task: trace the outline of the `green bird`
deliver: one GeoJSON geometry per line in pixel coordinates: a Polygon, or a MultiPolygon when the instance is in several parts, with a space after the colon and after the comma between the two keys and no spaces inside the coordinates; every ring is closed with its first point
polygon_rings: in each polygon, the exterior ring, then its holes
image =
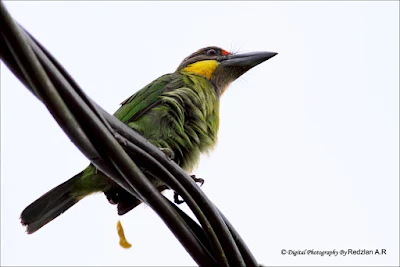
{"type": "MultiPolygon", "coordinates": [[[[253,67],[278,54],[273,52],[231,53],[218,47],[206,47],[195,52],[183,60],[175,72],[161,76],[121,103],[121,107],[115,112],[114,116],[142,135],[158,148],[171,152],[173,159],[183,170],[190,173],[199,161],[200,154],[209,151],[216,144],[219,125],[219,100],[221,96],[232,82],[253,67]]],[[[21,214],[21,223],[26,226],[29,234],[33,233],[64,212],[83,198],[97,192],[104,192],[110,203],[117,204],[118,214],[123,215],[141,203],[138,199],[128,193],[104,174],[96,169],[91,163],[86,169],[65,182],[46,193],[27,207],[21,214]]],[[[169,188],[158,179],[147,175],[150,180],[160,192],[169,188]]]]}

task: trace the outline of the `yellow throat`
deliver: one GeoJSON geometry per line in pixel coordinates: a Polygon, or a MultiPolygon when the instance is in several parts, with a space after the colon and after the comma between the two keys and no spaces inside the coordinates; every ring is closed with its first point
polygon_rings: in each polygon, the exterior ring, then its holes
{"type": "Polygon", "coordinates": [[[202,60],[204,61],[199,61],[189,65],[182,70],[185,72],[193,73],[206,77],[207,79],[211,79],[213,73],[219,64],[216,60],[202,60]]]}

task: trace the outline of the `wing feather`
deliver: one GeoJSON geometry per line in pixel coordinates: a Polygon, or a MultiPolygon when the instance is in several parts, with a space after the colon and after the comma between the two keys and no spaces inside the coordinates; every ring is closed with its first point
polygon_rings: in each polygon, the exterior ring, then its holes
{"type": "Polygon", "coordinates": [[[167,86],[175,79],[177,74],[167,74],[162,76],[146,86],[121,103],[121,107],[113,115],[120,120],[125,123],[133,122],[139,118],[144,114],[159,104],[162,100],[160,96],[165,92],[171,90],[171,86],[167,86]]]}

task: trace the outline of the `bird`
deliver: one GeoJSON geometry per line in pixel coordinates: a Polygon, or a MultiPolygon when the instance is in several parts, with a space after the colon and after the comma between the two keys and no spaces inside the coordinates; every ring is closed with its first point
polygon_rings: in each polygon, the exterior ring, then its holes
{"type": "MultiPolygon", "coordinates": [[[[278,54],[274,52],[259,52],[233,53],[216,46],[209,46],[194,52],[184,59],[173,73],[162,75],[122,102],[120,107],[113,115],[167,154],[186,172],[190,173],[198,163],[201,154],[209,152],[216,145],[219,126],[219,107],[220,99],[231,83],[252,68],[278,54]]],[[[94,193],[104,193],[111,204],[117,205],[117,211],[119,215],[125,214],[140,204],[141,201],[120,187],[92,164],[82,171],[63,183],[50,190],[24,209],[21,214],[21,222],[26,228],[27,234],[32,234],[63,213],[82,199],[94,193]]],[[[155,187],[161,192],[169,188],[156,178],[146,175],[155,187]]]]}

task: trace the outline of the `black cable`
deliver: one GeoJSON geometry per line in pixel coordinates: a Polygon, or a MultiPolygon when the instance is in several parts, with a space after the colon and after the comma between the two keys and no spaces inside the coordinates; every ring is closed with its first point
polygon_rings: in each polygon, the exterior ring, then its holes
{"type": "Polygon", "coordinates": [[[45,104],[53,116],[77,147],[91,160],[93,164],[127,191],[152,207],[164,221],[197,263],[202,266],[216,265],[216,260],[219,266],[257,266],[255,259],[243,241],[228,220],[224,217],[195,183],[178,165],[167,159],[163,153],[139,134],[105,111],[87,96],[72,78],[50,53],[32,36],[21,26],[17,25],[9,15],[1,1],[0,38],[0,57],[25,86],[45,104]],[[139,169],[148,167],[158,178],[182,196],[201,224],[203,229],[182,211],[159,193],[139,169]]]}
{"type": "MultiPolygon", "coordinates": [[[[116,132],[112,133],[119,143],[134,154],[136,162],[143,161],[143,165],[155,172],[159,178],[177,192],[183,197],[198,219],[207,233],[212,242],[214,248],[220,256],[218,257],[220,265],[226,265],[227,263],[224,251],[222,248],[214,231],[207,219],[201,211],[193,198],[189,195],[185,189],[161,164],[148,154],[121,136],[116,132]],[[162,170],[158,172],[157,170],[162,170]]],[[[42,64],[45,68],[46,72],[50,74],[49,78],[52,80],[61,81],[58,86],[62,88],[64,83],[68,83],[56,68],[52,68],[51,64],[36,44],[32,44],[33,49],[42,64]]],[[[114,117],[110,115],[99,107],[86,96],[82,90],[80,93],[81,97],[98,109],[98,113],[102,113],[104,115],[108,114],[108,119],[117,122],[121,122],[114,117]]],[[[157,149],[158,155],[165,159],[165,155],[157,149]]],[[[152,146],[144,137],[142,140],[152,146]]],[[[185,177],[186,180],[192,181],[191,177],[185,177]]],[[[127,127],[129,132],[133,132],[133,129],[127,127]]],[[[65,87],[61,92],[68,91],[65,87]]],[[[194,184],[195,188],[199,190],[196,184],[194,184]]],[[[80,88],[76,84],[75,89],[80,88]]],[[[113,131],[113,128],[109,127],[111,131],[113,131]]],[[[103,122],[107,123],[103,118],[103,122]]],[[[126,125],[121,123],[121,125],[126,126],[126,125]]],[[[169,161],[168,164],[172,164],[169,161]]]]}
{"type": "MultiPolygon", "coordinates": [[[[165,166],[170,169],[171,163],[166,158],[164,154],[157,149],[154,151],[153,145],[140,135],[108,113],[103,110],[105,116],[112,126],[127,137],[137,145],[142,147],[150,153],[152,153],[155,158],[165,166]]],[[[226,247],[230,245],[234,248],[229,251],[228,257],[231,257],[235,255],[240,259],[239,249],[236,246],[234,239],[229,235],[223,234],[229,231],[216,209],[209,209],[210,205],[202,205],[207,211],[210,216],[208,217],[215,217],[213,227],[221,225],[219,233],[220,238],[227,237],[228,241],[225,241],[226,247]]],[[[173,185],[170,178],[169,182],[164,180],[168,185],[182,196],[185,201],[193,211],[206,230],[213,230],[207,220],[198,211],[198,207],[193,206],[195,203],[188,198],[192,199],[180,185],[180,184],[173,181],[173,185]]],[[[182,183],[188,182],[187,186],[191,189],[191,192],[196,191],[194,194],[198,194],[201,201],[198,203],[210,203],[210,202],[189,176],[180,169],[176,164],[172,163],[175,166],[171,169],[179,176],[182,183]]],[[[49,57],[49,52],[36,40],[28,33],[32,37],[32,41],[38,46],[39,46],[57,68],[67,79],[69,83],[74,85],[75,90],[79,92],[82,97],[87,97],[73,79],[53,57],[49,57]]],[[[213,239],[214,248],[224,257],[223,251],[215,235],[214,231],[208,235],[213,239]]],[[[233,261],[234,266],[244,265],[243,260],[233,261]]],[[[136,160],[146,158],[142,151],[140,156],[138,156],[136,160]]],[[[42,59],[42,63],[45,67],[47,62],[43,62],[42,56],[38,55],[39,59],[42,59]]],[[[130,145],[130,149],[137,149],[130,145]]],[[[165,176],[159,175],[161,180],[165,176]]],[[[126,143],[126,139],[124,141],[119,143],[126,143]]],[[[148,159],[147,163],[153,159],[148,159]]],[[[37,54],[37,49],[34,49],[37,54]]],[[[221,265],[223,263],[219,261],[221,265]]]]}
{"type": "MultiPolygon", "coordinates": [[[[86,126],[95,131],[96,135],[92,135],[94,141],[102,151],[107,159],[107,156],[131,187],[125,189],[129,192],[133,192],[134,188],[140,189],[149,194],[147,195],[139,194],[142,200],[147,204],[154,209],[170,228],[178,239],[197,262],[202,265],[210,265],[210,259],[207,255],[183,220],[178,215],[175,210],[171,208],[163,197],[158,191],[143,174],[117,142],[96,116],[88,110],[84,110],[84,106],[75,106],[75,108],[81,107],[79,115],[82,115],[85,119],[86,126]]],[[[45,72],[37,60],[31,48],[24,43],[23,37],[18,27],[5,9],[3,2],[0,2],[1,6],[0,19],[1,17],[2,30],[7,29],[6,34],[2,34],[12,53],[23,73],[39,98],[46,104],[53,116],[68,134],[72,135],[76,134],[76,129],[81,130],[76,120],[58,93],[54,86],[49,80],[45,72]]],[[[116,177],[112,177],[117,182],[116,177]]]]}

